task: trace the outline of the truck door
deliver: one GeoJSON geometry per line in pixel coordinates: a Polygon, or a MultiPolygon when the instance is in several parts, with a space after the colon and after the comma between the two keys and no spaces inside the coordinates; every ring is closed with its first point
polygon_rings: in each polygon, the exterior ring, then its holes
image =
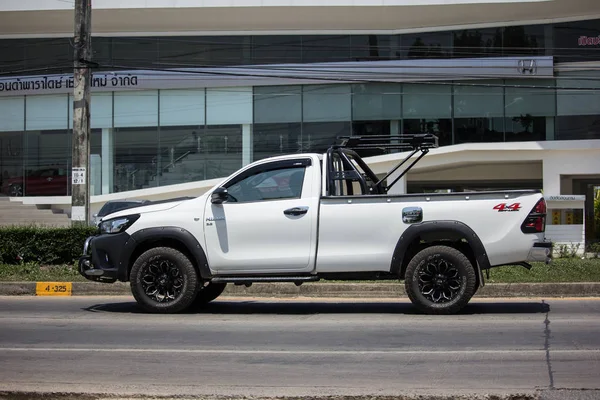
{"type": "Polygon", "coordinates": [[[256,273],[299,273],[308,272],[313,269],[316,252],[316,235],[320,186],[320,167],[310,158],[297,158],[293,159],[266,162],[241,172],[223,185],[227,190],[227,200],[221,204],[215,204],[208,198],[205,210],[205,231],[206,251],[210,267],[218,273],[233,274],[256,273]]]}

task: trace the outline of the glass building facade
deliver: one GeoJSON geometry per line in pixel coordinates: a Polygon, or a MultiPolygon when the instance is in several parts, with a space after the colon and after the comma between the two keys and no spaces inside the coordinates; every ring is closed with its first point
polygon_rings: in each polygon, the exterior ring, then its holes
{"type": "MultiPolygon", "coordinates": [[[[186,66],[269,64],[276,63],[309,63],[329,61],[374,61],[404,59],[553,55],[555,64],[568,63],[578,68],[558,68],[553,77],[512,79],[450,79],[441,81],[397,83],[377,82],[280,85],[275,78],[271,85],[184,89],[120,90],[92,93],[91,177],[92,193],[96,195],[222,177],[253,161],[275,155],[310,151],[322,152],[341,135],[381,135],[425,132],[438,134],[442,146],[462,143],[600,139],[600,69],[577,67],[581,61],[600,61],[600,45],[581,37],[600,38],[600,20],[559,24],[496,28],[403,35],[274,36],[123,38],[93,38],[97,70],[121,68],[168,68],[186,66]]],[[[72,94],[0,95],[0,166],[3,193],[11,196],[70,195],[72,94]]],[[[45,73],[72,73],[71,50],[68,39],[0,39],[0,70],[8,77],[45,73]]]]}

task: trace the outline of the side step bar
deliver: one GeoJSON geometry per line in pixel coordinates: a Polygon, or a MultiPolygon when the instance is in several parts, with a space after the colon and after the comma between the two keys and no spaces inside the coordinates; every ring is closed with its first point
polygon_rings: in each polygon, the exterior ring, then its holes
{"type": "Polygon", "coordinates": [[[321,277],[314,275],[308,276],[234,276],[230,277],[224,276],[211,278],[211,282],[220,283],[233,283],[237,285],[244,285],[249,286],[253,283],[278,282],[292,282],[299,286],[300,285],[305,282],[312,282],[319,281],[321,277]]]}

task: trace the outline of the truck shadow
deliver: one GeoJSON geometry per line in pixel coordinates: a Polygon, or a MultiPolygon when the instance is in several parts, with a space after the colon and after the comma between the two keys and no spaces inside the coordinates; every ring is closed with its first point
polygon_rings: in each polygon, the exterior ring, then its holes
{"type": "MultiPolygon", "coordinates": [[[[305,315],[328,314],[386,314],[425,315],[415,308],[410,302],[394,302],[368,301],[352,302],[285,300],[280,301],[240,300],[218,300],[201,307],[193,307],[179,314],[184,315],[211,314],[234,315],[238,314],[243,315],[253,314],[262,315],[305,315]]],[[[550,305],[544,301],[520,301],[501,302],[473,302],[466,306],[458,315],[531,314],[543,314],[550,312],[550,305]]],[[[94,305],[83,309],[84,311],[129,314],[148,314],[134,302],[121,302],[94,305]]]]}

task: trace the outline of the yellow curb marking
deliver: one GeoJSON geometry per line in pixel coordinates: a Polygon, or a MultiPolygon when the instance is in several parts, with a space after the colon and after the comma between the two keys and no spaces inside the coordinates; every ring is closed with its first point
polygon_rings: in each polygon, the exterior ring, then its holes
{"type": "Polygon", "coordinates": [[[36,282],[36,296],[72,296],[72,282],[36,282]]]}

